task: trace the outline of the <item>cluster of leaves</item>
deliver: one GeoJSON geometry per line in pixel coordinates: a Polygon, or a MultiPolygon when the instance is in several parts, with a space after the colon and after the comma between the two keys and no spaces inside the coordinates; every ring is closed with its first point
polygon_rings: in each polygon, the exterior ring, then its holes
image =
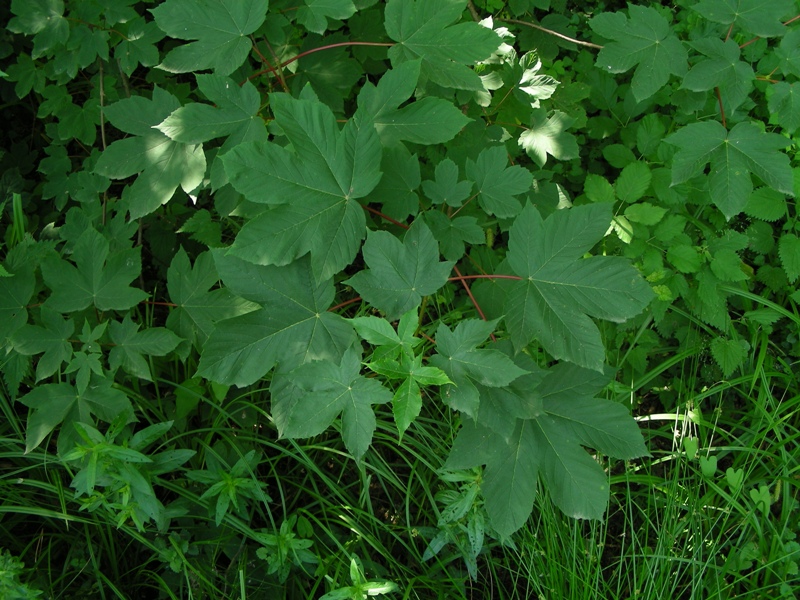
{"type": "MultiPolygon", "coordinates": [[[[189,434],[199,400],[182,391],[152,425],[139,429],[133,389],[159,394],[170,359],[187,366],[181,390],[199,389],[222,401],[230,387],[269,390],[268,411],[280,438],[306,438],[336,429],[356,462],[368,461],[381,405],[390,405],[398,438],[413,434],[415,419],[439,401],[460,415],[460,424],[442,473],[483,469],[479,482],[445,501],[453,508],[429,541],[429,558],[449,541],[460,545],[473,576],[485,533],[505,541],[527,521],[541,479],[558,508],[577,518],[602,518],[609,496],[608,476],[590,452],[628,460],[648,454],[637,426],[624,405],[601,398],[620,367],[627,382],[643,373],[655,348],[695,342],[685,313],[701,318],[716,338],[708,347],[725,377],[743,363],[748,345],[737,334],[737,321],[772,327],[798,298],[789,287],[800,277],[800,243],[788,200],[797,187],[788,148],[800,121],[792,90],[800,73],[799,36],[781,20],[792,16],[795,3],[678,2],[675,8],[635,6],[574,19],[595,39],[577,53],[569,19],[553,13],[562,37],[547,39],[524,28],[516,34],[490,18],[477,23],[466,0],[166,0],[145,11],[132,1],[12,0],[8,22],[4,93],[32,99],[43,144],[33,166],[9,168],[0,188],[12,198],[0,284],[0,363],[7,396],[28,410],[25,451],[55,450],[67,469],[77,469],[71,484],[86,510],[108,510],[117,522],[166,534],[188,507],[162,503],[167,474],[195,491],[217,528],[248,516],[248,506],[271,504],[258,475],[260,451],[162,440],[174,425],[189,434]],[[754,292],[770,292],[764,308],[752,308],[754,292]],[[148,452],[159,439],[170,449],[148,452]]],[[[294,537],[292,516],[278,530],[251,539],[276,578],[316,561],[309,540],[294,537]]],[[[511,21],[551,6],[547,0],[478,3],[511,21]]],[[[338,598],[373,590],[353,559],[351,587],[338,598]]]]}

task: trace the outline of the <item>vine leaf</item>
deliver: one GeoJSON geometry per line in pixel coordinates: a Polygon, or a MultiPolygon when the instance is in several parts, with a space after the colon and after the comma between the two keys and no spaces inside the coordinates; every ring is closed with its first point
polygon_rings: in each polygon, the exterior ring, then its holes
{"type": "Polygon", "coordinates": [[[400,104],[410,99],[416,88],[422,64],[422,60],[413,60],[401,64],[386,72],[375,86],[366,82],[358,96],[358,106],[365,116],[373,121],[384,145],[391,146],[403,141],[426,145],[448,142],[453,138],[470,119],[451,103],[443,99],[428,96],[414,101],[401,108],[400,104]]]}
{"type": "Polygon", "coordinates": [[[230,253],[255,264],[282,266],[310,252],[313,271],[319,280],[328,279],[352,263],[367,229],[362,206],[355,200],[369,194],[380,181],[381,144],[372,122],[352,117],[340,132],[331,109],[317,101],[294,99],[285,94],[270,94],[276,124],[282,129],[293,148],[294,153],[272,142],[246,142],[238,145],[222,157],[225,170],[234,188],[253,202],[270,205],[270,209],[246,223],[237,236],[230,253]]]}
{"type": "Polygon", "coordinates": [[[144,291],[134,288],[129,285],[139,274],[141,270],[140,248],[130,248],[110,254],[108,239],[91,227],[81,234],[75,244],[73,255],[75,265],[56,256],[52,256],[43,261],[41,268],[44,279],[52,293],[45,303],[47,307],[63,313],[79,311],[94,305],[99,311],[112,310],[126,310],[136,305],[148,296],[144,291]]]}
{"type": "Polygon", "coordinates": [[[387,0],[385,11],[385,26],[387,35],[398,44],[389,49],[389,57],[393,67],[418,58],[422,58],[422,75],[443,87],[480,91],[484,89],[481,78],[465,65],[488,58],[500,45],[501,39],[495,32],[474,22],[451,24],[460,19],[466,3],[464,0],[387,0]]]}
{"type": "Polygon", "coordinates": [[[174,74],[212,69],[219,75],[228,75],[241,66],[252,48],[252,44],[248,36],[257,30],[265,20],[269,0],[169,0],[150,10],[159,28],[172,38],[195,41],[172,49],[158,67],[174,74]]]}
{"type": "Polygon", "coordinates": [[[629,5],[629,18],[622,13],[601,13],[590,20],[590,27],[598,34],[612,41],[605,45],[598,54],[595,64],[604,71],[612,73],[623,73],[636,66],[631,85],[631,89],[636,100],[640,102],[652,96],[666,85],[671,75],[681,76],[686,72],[688,56],[686,50],[672,31],[669,22],[654,8],[629,5]]]}
{"type": "Polygon", "coordinates": [[[525,193],[531,189],[533,177],[530,171],[519,166],[508,167],[508,156],[504,146],[492,146],[481,151],[476,161],[468,159],[466,165],[466,176],[476,183],[479,203],[488,214],[502,218],[515,217],[521,210],[521,204],[514,196],[525,193]]]}
{"type": "Polygon", "coordinates": [[[330,19],[340,20],[350,18],[356,11],[356,7],[351,0],[304,0],[305,5],[297,8],[297,19],[302,24],[310,31],[322,35],[326,30],[328,25],[327,20],[330,19]]]}
{"type": "Polygon", "coordinates": [[[418,219],[407,232],[402,242],[389,232],[381,231],[370,231],[363,246],[364,259],[369,268],[356,274],[344,283],[353,287],[363,299],[385,313],[389,319],[397,319],[404,313],[419,306],[423,297],[434,293],[445,284],[454,262],[439,262],[438,243],[423,219],[418,219]]]}
{"type": "Polygon", "coordinates": [[[539,474],[545,480],[554,502],[565,513],[574,518],[601,518],[608,502],[609,493],[607,475],[581,446],[589,447],[609,455],[626,459],[647,455],[642,436],[636,423],[621,404],[593,397],[608,381],[608,376],[562,362],[548,372],[533,392],[541,398],[543,414],[534,419],[517,419],[513,434],[507,439],[483,425],[466,420],[457,436],[445,465],[446,469],[463,469],[486,464],[482,489],[491,523],[501,537],[509,536],[526,522],[532,510],[539,474]]]}
{"type": "Polygon", "coordinates": [[[794,6],[793,0],[702,0],[691,7],[708,20],[725,25],[736,24],[746,31],[761,37],[771,37],[783,35],[788,31],[781,21],[782,17],[792,13],[794,6]]]}
{"type": "Polygon", "coordinates": [[[112,371],[121,367],[130,374],[148,381],[153,381],[145,356],[163,356],[174,350],[182,340],[170,330],[162,327],[149,327],[143,331],[139,331],[139,325],[134,323],[128,313],[121,322],[111,321],[109,325],[110,340],[115,344],[111,349],[109,355],[109,366],[112,371]]]}
{"type": "Polygon", "coordinates": [[[140,95],[124,99],[107,107],[104,113],[115,127],[134,136],[113,142],[100,156],[95,167],[95,172],[111,179],[124,179],[138,174],[137,179],[123,190],[123,199],[127,201],[131,219],[136,219],[152,212],[170,200],[179,185],[188,194],[201,183],[206,170],[206,159],[200,144],[182,144],[171,140],[155,128],[180,106],[178,100],[171,94],[156,87],[150,100],[140,95]]]}
{"type": "Polygon", "coordinates": [[[743,210],[753,190],[751,172],[775,190],[793,196],[793,178],[789,158],[779,150],[792,144],[791,140],[777,134],[763,132],[755,124],[748,122],[737,123],[729,133],[719,122],[707,121],[689,124],[664,140],[679,148],[673,159],[672,174],[672,186],[680,184],[702,173],[703,169],[710,161],[709,188],[714,203],[729,220],[743,210]]]}
{"type": "Polygon", "coordinates": [[[255,265],[215,249],[213,253],[217,269],[226,287],[236,294],[262,306],[259,310],[218,322],[205,345],[198,369],[198,374],[218,383],[241,386],[251,385],[264,375],[280,361],[284,368],[290,369],[309,361],[326,359],[338,362],[346,349],[354,342],[355,335],[351,325],[341,317],[327,311],[334,298],[333,280],[318,281],[313,277],[309,260],[304,258],[283,267],[255,265]]]}
{"type": "Polygon", "coordinates": [[[442,395],[444,402],[454,409],[476,418],[480,404],[479,392],[476,383],[486,387],[501,387],[506,386],[519,377],[525,375],[526,371],[517,366],[510,358],[497,349],[478,349],[477,346],[485,341],[493,331],[496,321],[487,322],[472,319],[460,322],[453,331],[441,322],[436,332],[437,354],[430,358],[430,364],[442,370],[453,383],[444,387],[442,395]]]}
{"type": "Polygon", "coordinates": [[[556,211],[545,221],[534,207],[527,205],[511,227],[507,259],[512,271],[523,279],[510,284],[505,306],[505,322],[518,352],[535,337],[556,359],[565,359],[587,368],[602,371],[605,353],[599,331],[589,317],[621,322],[641,312],[653,298],[653,291],[624,258],[599,256],[582,259],[583,255],[604,236],[611,221],[611,204],[603,203],[556,211]]]}
{"type": "Polygon", "coordinates": [[[287,438],[310,437],[321,433],[329,427],[337,416],[342,415],[342,435],[345,445],[357,460],[361,459],[371,443],[376,424],[372,405],[389,403],[393,394],[374,379],[368,379],[360,375],[361,360],[354,347],[350,347],[343,355],[339,364],[326,360],[309,362],[290,371],[276,373],[270,386],[273,414],[280,435],[287,438]]]}

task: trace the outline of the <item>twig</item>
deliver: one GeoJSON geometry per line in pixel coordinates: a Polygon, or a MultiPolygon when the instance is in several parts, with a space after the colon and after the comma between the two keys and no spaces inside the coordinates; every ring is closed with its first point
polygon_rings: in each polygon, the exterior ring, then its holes
{"type": "Polygon", "coordinates": [[[604,46],[575,39],[556,31],[548,29],[540,25],[524,21],[513,19],[498,18],[497,21],[518,24],[527,26],[541,31],[575,44],[596,49],[602,49],[604,46]]]}

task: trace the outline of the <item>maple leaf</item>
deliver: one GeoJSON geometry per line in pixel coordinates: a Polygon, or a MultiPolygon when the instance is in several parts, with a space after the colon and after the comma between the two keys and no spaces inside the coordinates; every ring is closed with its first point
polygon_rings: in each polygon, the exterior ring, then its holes
{"type": "Polygon", "coordinates": [[[431,357],[430,364],[441,369],[454,384],[445,386],[442,391],[443,401],[454,409],[476,418],[480,403],[479,393],[475,383],[487,387],[500,387],[505,386],[526,373],[507,356],[498,350],[490,349],[478,349],[477,346],[485,341],[492,332],[497,321],[482,321],[471,319],[460,322],[453,331],[441,322],[436,332],[437,354],[431,357]]]}
{"type": "Polygon", "coordinates": [[[611,221],[611,205],[604,203],[576,207],[557,211],[544,220],[533,206],[527,205],[511,227],[507,260],[512,271],[523,279],[509,284],[505,306],[506,312],[505,321],[516,350],[522,349],[535,337],[549,353],[558,359],[565,359],[588,368],[602,371],[605,352],[598,328],[589,317],[621,322],[641,312],[653,298],[653,292],[627,260],[617,257],[596,256],[584,259],[580,258],[604,236],[611,221]]]}
{"type": "Polygon", "coordinates": [[[112,310],[127,310],[148,297],[146,293],[129,285],[140,273],[141,269],[140,247],[110,253],[108,240],[101,234],[90,226],[76,241],[72,257],[75,265],[53,255],[42,263],[42,274],[52,293],[44,305],[60,312],[73,312],[85,309],[93,304],[99,311],[112,310]]]}
{"type": "Polygon", "coordinates": [[[145,355],[156,356],[164,356],[176,348],[182,340],[171,331],[161,327],[149,327],[143,331],[139,331],[140,326],[134,323],[128,313],[121,322],[111,321],[109,325],[109,329],[111,340],[114,344],[109,354],[109,366],[111,370],[115,370],[121,366],[127,372],[135,376],[152,382],[150,368],[145,359],[145,355]]]}
{"type": "Polygon", "coordinates": [[[28,317],[27,307],[33,294],[36,283],[33,266],[29,265],[16,270],[11,269],[12,277],[0,277],[0,348],[4,347],[8,338],[16,331],[27,323],[28,317]]]}
{"type": "Polygon", "coordinates": [[[180,106],[177,99],[171,94],[156,87],[151,100],[139,95],[124,99],[105,108],[105,115],[115,127],[134,136],[113,142],[101,155],[95,167],[95,172],[111,179],[124,179],[139,174],[134,183],[124,189],[122,198],[129,203],[129,210],[132,220],[152,212],[170,200],[179,185],[188,194],[201,183],[206,170],[206,159],[200,144],[182,144],[171,140],[155,128],[180,106]]]}
{"type": "Polygon", "coordinates": [[[476,217],[460,217],[450,218],[438,211],[426,211],[424,217],[426,222],[430,227],[433,234],[439,243],[442,255],[448,260],[457,261],[462,258],[466,250],[465,243],[480,244],[485,241],[484,230],[478,225],[476,217]]]}
{"type": "Polygon", "coordinates": [[[466,174],[477,185],[478,202],[487,213],[502,218],[515,217],[521,210],[521,204],[514,196],[525,193],[531,189],[533,177],[530,171],[519,166],[507,167],[508,159],[507,152],[503,146],[492,146],[481,151],[476,161],[467,160],[466,167],[466,174]]]}
{"type": "Polygon", "coordinates": [[[163,39],[164,35],[155,22],[146,22],[144,17],[139,16],[129,21],[121,24],[115,29],[120,31],[122,38],[114,49],[114,57],[123,72],[130,77],[139,64],[145,67],[155,66],[159,60],[159,53],[156,44],[163,39]]]}
{"type": "Polygon", "coordinates": [[[353,261],[366,231],[366,221],[361,205],[355,200],[369,194],[380,181],[381,144],[372,123],[353,117],[341,132],[330,109],[315,100],[296,100],[285,94],[271,94],[270,98],[276,124],[280,126],[293,148],[292,152],[274,143],[246,142],[238,145],[221,158],[234,189],[253,202],[270,205],[269,209],[244,225],[229,252],[243,259],[261,265],[285,265],[310,252],[312,267],[319,280],[328,279],[353,261]]]}
{"type": "Polygon", "coordinates": [[[705,91],[719,86],[726,114],[729,115],[744,102],[752,89],[755,78],[755,73],[750,65],[740,60],[741,51],[738,44],[730,39],[724,42],[716,38],[702,38],[691,43],[691,46],[709,58],[694,65],[684,77],[682,87],[694,91],[705,91]]]}
{"type": "Polygon", "coordinates": [[[74,333],[75,325],[72,319],[63,319],[58,313],[43,306],[41,310],[41,318],[44,326],[26,324],[15,332],[12,337],[13,349],[26,356],[44,353],[39,359],[36,371],[36,378],[38,382],[50,376],[56,372],[64,362],[69,361],[72,356],[72,345],[69,337],[74,333]]]}
{"type": "Polygon", "coordinates": [[[761,37],[771,37],[784,35],[787,30],[781,21],[782,17],[792,13],[794,6],[793,0],[702,0],[691,7],[708,20],[725,25],[731,25],[735,24],[747,31],[761,37]]]}
{"type": "Polygon", "coordinates": [[[789,134],[793,134],[800,126],[800,86],[796,82],[791,84],[782,81],[776,83],[769,88],[772,92],[768,99],[768,108],[770,113],[778,124],[789,134]]]}
{"type": "Polygon", "coordinates": [[[70,26],[64,15],[65,6],[63,0],[11,0],[11,11],[15,16],[8,22],[8,28],[11,32],[28,34],[34,36],[31,58],[35,59],[50,53],[57,47],[66,43],[70,35],[70,26]]]}
{"type": "Polygon", "coordinates": [[[345,445],[357,460],[361,459],[371,443],[376,421],[371,405],[389,403],[393,394],[374,379],[368,379],[360,375],[361,360],[357,351],[351,346],[343,355],[339,364],[325,360],[307,363],[287,372],[276,373],[270,387],[272,399],[272,413],[281,436],[289,438],[310,437],[321,433],[328,428],[337,416],[342,415],[342,435],[345,445]]]}
{"type": "Polygon", "coordinates": [[[438,244],[424,221],[420,218],[407,230],[402,243],[391,233],[383,231],[369,232],[362,251],[365,261],[369,268],[343,282],[351,286],[367,301],[387,314],[390,319],[397,318],[404,313],[420,305],[423,296],[431,295],[444,285],[453,266],[453,262],[439,262],[438,244]]]}
{"type": "Polygon", "coordinates": [[[217,269],[226,287],[234,293],[260,305],[260,309],[216,323],[204,347],[198,370],[199,375],[222,384],[243,386],[252,384],[274,367],[279,360],[284,368],[290,369],[310,361],[328,359],[337,362],[355,338],[352,326],[341,317],[327,311],[334,298],[334,288],[331,280],[317,282],[313,276],[308,258],[298,260],[285,267],[255,265],[231,255],[226,255],[224,250],[213,250],[213,254],[217,269]]]}
{"type": "Polygon", "coordinates": [[[450,158],[446,158],[437,163],[434,173],[434,180],[426,180],[422,182],[422,187],[425,194],[434,204],[446,204],[453,207],[460,207],[464,200],[468,198],[474,185],[471,181],[459,181],[459,172],[458,167],[450,158]]]}
{"type": "Polygon", "coordinates": [[[578,157],[579,153],[576,138],[565,130],[572,126],[574,120],[560,111],[556,111],[548,118],[543,110],[535,110],[532,114],[532,125],[519,136],[518,143],[535,162],[541,167],[546,163],[548,154],[559,160],[570,160],[578,157]]]}
{"type": "Polygon", "coordinates": [[[400,221],[404,220],[410,215],[416,215],[419,211],[420,206],[419,198],[416,192],[421,180],[419,159],[416,154],[411,155],[403,144],[385,149],[382,162],[383,176],[378,184],[366,198],[364,203],[378,202],[382,203],[382,212],[388,216],[400,221]]]}
{"type": "Polygon", "coordinates": [[[384,11],[386,32],[397,44],[389,49],[389,57],[394,68],[405,62],[422,58],[422,74],[440,86],[479,91],[484,89],[480,77],[465,65],[488,58],[500,45],[501,39],[495,32],[474,22],[451,24],[460,19],[465,6],[465,0],[389,0],[384,11]]]}
{"type": "Polygon", "coordinates": [[[744,208],[753,190],[751,173],[755,174],[765,183],[777,191],[793,196],[793,176],[788,157],[779,150],[792,144],[791,140],[779,135],[761,131],[757,126],[749,122],[737,123],[729,133],[719,122],[708,121],[687,125],[664,140],[680,148],[673,158],[672,175],[672,185],[677,185],[701,174],[706,164],[710,163],[708,182],[712,200],[728,220],[740,213],[744,208]]]}
{"type": "Polygon", "coordinates": [[[612,41],[606,44],[597,55],[596,65],[604,71],[612,73],[623,73],[636,66],[631,85],[631,89],[636,100],[640,102],[653,95],[667,84],[670,75],[682,76],[686,72],[687,52],[672,30],[668,21],[654,8],[629,5],[629,17],[622,13],[602,13],[591,19],[589,25],[598,34],[612,41]]]}
{"type": "Polygon", "coordinates": [[[326,31],[328,25],[327,20],[330,19],[340,20],[350,18],[356,11],[356,7],[351,0],[304,0],[304,5],[297,8],[297,18],[299,22],[305,26],[308,30],[321,35],[326,31]]]}
{"type": "Polygon", "coordinates": [[[485,464],[486,468],[481,489],[492,526],[505,539],[525,523],[532,510],[539,475],[545,480],[554,503],[567,515],[577,518],[600,518],[605,510],[609,495],[607,475],[581,446],[589,447],[608,455],[626,459],[647,455],[640,430],[622,404],[593,397],[609,381],[607,376],[567,363],[561,363],[551,369],[534,390],[541,400],[542,414],[535,418],[517,419],[512,433],[507,439],[484,425],[464,420],[445,464],[446,469],[463,469],[485,464]]]}
{"type": "Polygon", "coordinates": [[[249,36],[261,26],[267,14],[268,0],[169,0],[150,10],[159,28],[172,38],[195,41],[172,49],[158,67],[173,73],[180,73],[212,69],[219,75],[228,75],[241,66],[252,48],[249,36]]]}

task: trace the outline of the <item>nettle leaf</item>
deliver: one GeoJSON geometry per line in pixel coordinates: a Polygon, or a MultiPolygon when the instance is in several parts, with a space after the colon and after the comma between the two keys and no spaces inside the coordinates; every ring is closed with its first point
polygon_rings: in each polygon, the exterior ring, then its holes
{"type": "Polygon", "coordinates": [[[310,362],[287,372],[276,373],[270,387],[272,402],[272,413],[281,436],[289,438],[308,437],[320,434],[327,429],[340,414],[342,419],[342,435],[345,445],[357,460],[361,459],[371,443],[376,424],[372,405],[389,403],[393,394],[375,379],[369,379],[360,375],[361,360],[358,353],[352,346],[343,355],[339,364],[325,360],[310,362]]]}
{"type": "Polygon", "coordinates": [[[591,19],[589,25],[598,34],[612,41],[604,45],[597,56],[596,66],[609,73],[623,73],[636,66],[631,85],[631,89],[636,100],[640,102],[652,96],[667,84],[670,75],[682,76],[686,72],[688,55],[686,50],[670,28],[670,23],[654,8],[628,5],[629,17],[622,13],[602,13],[591,19]]]}
{"type": "Polygon", "coordinates": [[[72,344],[70,338],[74,332],[75,325],[72,319],[63,319],[58,313],[43,306],[41,312],[42,326],[26,324],[15,332],[12,337],[12,344],[15,350],[21,354],[27,356],[44,353],[38,360],[36,372],[36,380],[40,381],[52,375],[61,367],[64,362],[68,362],[72,356],[72,344]]]}
{"type": "Polygon", "coordinates": [[[699,13],[708,20],[725,25],[737,25],[746,31],[761,37],[771,37],[783,35],[788,31],[781,21],[782,17],[792,13],[794,6],[793,0],[702,0],[690,8],[699,13]]]}
{"type": "Polygon", "coordinates": [[[310,252],[312,267],[319,280],[328,279],[353,262],[366,231],[366,221],[362,207],[356,200],[369,194],[380,181],[381,144],[372,123],[353,117],[340,132],[334,115],[328,107],[316,101],[294,99],[284,94],[272,94],[270,98],[275,120],[290,142],[293,152],[274,143],[247,142],[238,145],[222,157],[226,172],[234,188],[253,202],[270,205],[270,209],[246,223],[237,236],[230,253],[255,264],[282,266],[310,252]]]}
{"type": "Polygon", "coordinates": [[[467,177],[474,181],[477,187],[478,202],[487,213],[502,218],[515,217],[521,210],[521,204],[514,196],[528,192],[531,188],[533,181],[533,177],[530,171],[519,166],[508,167],[508,155],[504,146],[492,146],[481,151],[476,161],[468,159],[466,165],[466,171],[467,177]]]}
{"type": "Polygon", "coordinates": [[[439,251],[437,242],[430,230],[422,219],[417,219],[406,233],[402,243],[391,233],[383,231],[370,231],[362,250],[365,262],[369,268],[358,273],[343,283],[353,287],[364,300],[386,313],[390,319],[394,319],[406,312],[419,306],[423,297],[434,293],[444,285],[453,266],[453,262],[439,262],[439,251]]]}
{"type": "Polygon", "coordinates": [[[444,87],[480,91],[484,89],[480,77],[465,65],[486,59],[500,46],[501,38],[492,30],[473,22],[451,24],[461,19],[466,4],[465,0],[388,0],[384,13],[386,33],[397,44],[389,49],[389,57],[393,67],[418,58],[422,58],[422,74],[432,81],[444,87]]]}
{"type": "Polygon", "coordinates": [[[736,339],[730,339],[718,337],[711,341],[710,347],[712,355],[722,371],[725,378],[729,377],[734,371],[742,366],[747,355],[750,349],[750,345],[746,340],[736,339]]]}
{"type": "Polygon", "coordinates": [[[386,72],[375,86],[365,82],[358,97],[358,107],[365,117],[372,120],[384,146],[391,146],[403,141],[426,145],[430,145],[450,141],[470,120],[452,103],[440,98],[424,97],[399,108],[400,104],[410,99],[416,88],[422,65],[422,60],[413,60],[401,64],[386,72]]]}
{"type": "Polygon", "coordinates": [[[682,87],[694,91],[706,91],[719,86],[726,113],[730,114],[744,102],[752,89],[755,78],[755,73],[750,65],[740,60],[741,51],[738,44],[734,40],[730,39],[723,41],[716,38],[703,38],[690,43],[694,48],[709,58],[696,63],[684,77],[682,87]]]}
{"type": "Polygon", "coordinates": [[[22,33],[34,36],[31,57],[35,59],[52,53],[55,48],[66,43],[69,38],[70,32],[69,24],[64,15],[65,6],[63,0],[11,0],[11,11],[15,16],[8,22],[8,29],[14,33],[22,33]]]}
{"type": "Polygon", "coordinates": [[[425,194],[434,204],[444,204],[458,208],[470,195],[474,184],[469,181],[459,181],[459,173],[458,166],[450,158],[446,158],[437,163],[434,173],[435,179],[422,181],[422,187],[425,194]]]}
{"type": "Polygon", "coordinates": [[[655,294],[627,260],[617,257],[598,256],[582,259],[583,255],[605,235],[611,221],[611,204],[603,203],[558,210],[544,221],[534,207],[527,205],[510,229],[508,263],[512,271],[523,279],[509,284],[505,307],[505,321],[515,348],[519,351],[535,338],[557,359],[565,359],[587,368],[602,371],[605,353],[599,331],[589,317],[621,322],[636,315],[646,307],[655,294]]]}
{"type": "Polygon", "coordinates": [[[708,182],[713,202],[729,220],[743,210],[753,189],[751,173],[756,175],[774,190],[793,196],[793,177],[788,157],[779,150],[792,144],[791,140],[776,134],[766,133],[750,122],[737,123],[729,133],[719,122],[707,121],[688,125],[666,138],[667,142],[680,148],[673,158],[672,185],[677,185],[701,174],[706,164],[710,163],[708,182]]]}
{"type": "Polygon", "coordinates": [[[569,160],[579,157],[578,143],[573,135],[564,131],[574,124],[574,119],[560,111],[554,111],[551,116],[547,118],[545,110],[541,109],[533,111],[532,125],[519,136],[518,143],[535,162],[542,168],[545,164],[549,155],[558,160],[569,160]]]}
{"type": "Polygon", "coordinates": [[[261,26],[267,14],[268,0],[168,0],[151,10],[159,28],[172,38],[195,41],[172,49],[158,67],[175,74],[209,69],[213,69],[217,75],[228,75],[241,66],[246,59],[252,47],[249,36],[261,26]]]}
{"type": "Polygon", "coordinates": [[[309,259],[300,259],[284,267],[255,265],[219,250],[213,252],[217,269],[226,287],[234,293],[260,305],[261,309],[228,319],[217,323],[204,347],[197,374],[219,383],[241,387],[254,383],[280,362],[283,368],[291,369],[309,361],[328,360],[337,362],[355,339],[353,328],[344,318],[327,311],[334,298],[334,288],[332,280],[319,281],[313,276],[309,259]]]}
{"type": "Polygon", "coordinates": [[[153,91],[152,99],[136,96],[121,100],[105,108],[105,114],[114,126],[134,136],[113,142],[101,155],[95,166],[95,172],[111,179],[124,179],[138,174],[137,179],[123,190],[123,199],[128,201],[130,216],[134,219],[147,215],[170,200],[179,185],[188,194],[201,183],[206,170],[206,161],[201,144],[182,144],[171,140],[155,128],[180,106],[178,100],[171,94],[157,87],[153,91]]]}
{"type": "Polygon", "coordinates": [[[192,266],[185,250],[180,248],[173,259],[167,272],[167,288],[171,301],[176,305],[167,319],[166,326],[171,329],[198,349],[204,345],[217,322],[257,310],[259,305],[234,295],[227,288],[211,289],[219,280],[212,254],[208,252],[200,253],[192,266]]]}
{"type": "Polygon", "coordinates": [[[326,30],[328,26],[328,19],[340,20],[351,17],[356,11],[356,7],[351,0],[304,0],[304,6],[297,7],[297,20],[302,24],[310,31],[322,35],[326,30]]]}
{"type": "Polygon", "coordinates": [[[43,278],[52,291],[51,295],[45,302],[45,306],[62,313],[79,311],[94,305],[99,311],[112,310],[127,310],[148,297],[146,293],[129,285],[140,274],[141,268],[140,247],[110,253],[108,240],[101,234],[90,226],[76,241],[72,256],[75,265],[56,256],[48,257],[41,265],[43,278]]]}
{"type": "Polygon", "coordinates": [[[477,346],[484,342],[493,331],[496,321],[487,322],[471,319],[460,322],[453,331],[441,322],[436,332],[437,354],[430,358],[430,364],[442,370],[453,383],[442,388],[442,399],[451,408],[465,413],[473,418],[477,417],[480,401],[480,396],[476,383],[486,387],[500,387],[508,385],[517,378],[525,375],[526,371],[517,366],[508,356],[495,349],[478,349],[477,346]]]}
{"type": "Polygon", "coordinates": [[[150,369],[144,356],[164,356],[175,349],[182,340],[168,329],[160,327],[148,327],[143,331],[139,331],[139,325],[134,323],[128,313],[121,322],[111,321],[109,325],[110,340],[115,344],[111,349],[109,355],[109,367],[113,371],[121,367],[130,374],[148,381],[152,381],[150,369]]]}
{"type": "Polygon", "coordinates": [[[779,241],[778,248],[779,255],[783,268],[790,283],[792,283],[800,277],[800,238],[796,235],[792,233],[787,233],[782,235],[779,241]]]}
{"type": "Polygon", "coordinates": [[[772,92],[768,99],[768,108],[770,113],[778,124],[789,134],[793,134],[800,126],[800,84],[796,83],[777,82],[769,88],[772,92]]]}
{"type": "Polygon", "coordinates": [[[754,191],[750,196],[743,210],[749,216],[769,222],[774,222],[781,218],[786,216],[787,206],[785,195],[766,187],[762,187],[754,191]]]}

